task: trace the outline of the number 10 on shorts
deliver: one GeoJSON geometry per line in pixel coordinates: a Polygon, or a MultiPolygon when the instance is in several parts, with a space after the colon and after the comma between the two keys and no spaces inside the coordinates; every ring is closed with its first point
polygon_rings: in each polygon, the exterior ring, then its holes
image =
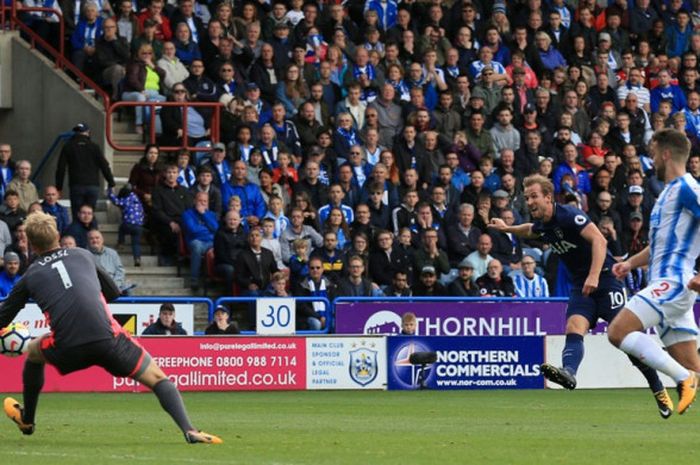
{"type": "Polygon", "coordinates": [[[261,298],[256,300],[256,324],[257,334],[268,335],[290,335],[295,333],[296,322],[295,319],[295,299],[289,298],[261,298]]]}

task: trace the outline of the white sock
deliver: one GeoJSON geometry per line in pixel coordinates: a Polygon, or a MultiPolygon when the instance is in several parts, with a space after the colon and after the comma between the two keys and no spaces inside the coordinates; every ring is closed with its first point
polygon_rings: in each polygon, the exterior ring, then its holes
{"type": "Polygon", "coordinates": [[[660,347],[652,337],[645,333],[639,332],[631,332],[625,337],[620,345],[620,349],[630,355],[634,356],[647,365],[669,376],[677,383],[687,379],[690,375],[689,371],[672,358],[669,354],[660,347]]]}

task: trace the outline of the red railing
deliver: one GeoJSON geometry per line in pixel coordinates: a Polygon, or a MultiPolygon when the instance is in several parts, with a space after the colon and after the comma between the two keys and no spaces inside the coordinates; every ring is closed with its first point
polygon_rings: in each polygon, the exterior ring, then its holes
{"type": "MultiPolygon", "coordinates": [[[[120,101],[113,104],[107,109],[106,118],[106,137],[108,142],[113,149],[119,151],[143,151],[146,145],[136,146],[130,146],[118,145],[112,138],[112,114],[122,107],[150,107],[150,120],[148,126],[149,131],[146,135],[146,139],[147,143],[156,143],[156,107],[189,107],[212,108],[213,112],[210,122],[210,134],[208,138],[213,143],[219,142],[221,110],[223,104],[216,102],[156,102],[158,101],[144,102],[120,101]]],[[[178,146],[161,146],[160,149],[164,151],[174,151],[183,148],[192,151],[207,151],[211,148],[203,147],[189,146],[187,127],[188,112],[184,111],[182,121],[183,128],[182,144],[178,146]]]]}
{"type": "MultiPolygon", "coordinates": [[[[93,90],[102,100],[106,115],[106,137],[109,144],[114,150],[134,152],[143,151],[146,146],[126,146],[117,144],[112,137],[112,115],[119,107],[130,107],[147,106],[151,107],[151,119],[147,136],[147,141],[154,144],[156,140],[154,107],[171,106],[207,107],[214,108],[210,126],[211,130],[209,138],[213,143],[219,142],[221,109],[223,105],[219,103],[201,102],[118,102],[111,104],[109,95],[97,84],[88,77],[65,57],[64,43],[65,23],[62,15],[51,8],[37,7],[23,7],[18,10],[13,0],[11,6],[0,5],[0,28],[4,28],[8,24],[12,30],[18,29],[28,36],[32,47],[37,49],[37,45],[54,59],[56,68],[72,73],[76,78],[81,90],[88,88],[93,90]],[[17,16],[18,12],[44,12],[51,13],[59,18],[59,47],[58,51],[50,44],[20,20],[17,16]]],[[[171,151],[186,148],[191,151],[203,151],[208,148],[188,146],[187,121],[187,112],[183,112],[183,144],[179,146],[160,147],[162,150],[171,151]]]]}
{"type": "Polygon", "coordinates": [[[110,101],[109,95],[102,88],[89,78],[66,58],[64,53],[65,31],[65,25],[63,16],[58,12],[51,8],[37,7],[23,7],[17,10],[14,0],[10,7],[2,5],[2,15],[0,22],[3,26],[6,24],[8,9],[10,13],[9,19],[10,24],[13,29],[18,29],[27,35],[29,38],[32,48],[37,48],[37,43],[43,51],[54,58],[56,68],[70,71],[77,79],[81,90],[88,88],[94,91],[97,96],[101,97],[105,109],[109,109],[110,101]],[[44,12],[51,13],[59,18],[59,49],[58,51],[50,44],[20,20],[17,16],[18,11],[23,12],[44,12]]]}

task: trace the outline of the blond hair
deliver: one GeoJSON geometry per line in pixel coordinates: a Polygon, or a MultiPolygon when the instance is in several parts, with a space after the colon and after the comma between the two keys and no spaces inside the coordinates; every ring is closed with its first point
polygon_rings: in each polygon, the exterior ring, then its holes
{"type": "Polygon", "coordinates": [[[35,212],[28,216],[24,223],[25,224],[27,237],[31,245],[40,253],[50,250],[58,246],[59,234],[57,227],[55,218],[48,214],[41,212],[35,212]]]}
{"type": "Polygon", "coordinates": [[[549,195],[553,195],[554,191],[554,187],[552,181],[547,178],[543,176],[538,174],[534,174],[525,178],[523,182],[524,187],[527,188],[533,185],[539,185],[541,189],[542,194],[545,196],[549,195]]]}

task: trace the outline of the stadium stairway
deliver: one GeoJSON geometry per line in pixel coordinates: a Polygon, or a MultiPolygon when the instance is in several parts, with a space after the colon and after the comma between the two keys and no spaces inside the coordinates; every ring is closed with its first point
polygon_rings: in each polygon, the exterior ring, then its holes
{"type": "MultiPolygon", "coordinates": [[[[118,250],[122,262],[125,268],[126,279],[137,286],[131,291],[133,296],[188,296],[193,294],[188,285],[189,270],[184,266],[181,270],[181,277],[177,277],[177,270],[176,266],[161,267],[157,266],[157,257],[143,236],[142,241],[142,258],[140,267],[133,266],[133,257],[131,253],[130,238],[127,236],[125,245],[117,249],[118,228],[121,220],[120,209],[109,202],[98,202],[96,217],[104,236],[106,245],[118,250]]],[[[122,152],[114,150],[112,168],[118,188],[128,181],[130,171],[133,166],[142,156],[142,152],[122,152]]],[[[113,125],[113,138],[118,145],[142,145],[142,136],[134,134],[131,121],[124,121],[115,121],[113,125]]]]}

